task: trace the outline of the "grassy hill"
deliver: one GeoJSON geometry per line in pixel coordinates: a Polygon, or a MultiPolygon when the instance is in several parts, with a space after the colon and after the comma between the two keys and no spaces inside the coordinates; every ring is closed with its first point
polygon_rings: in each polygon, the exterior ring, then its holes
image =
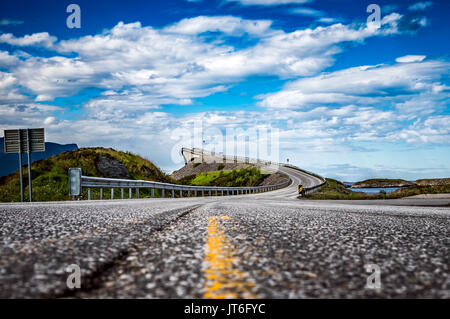
{"type": "Polygon", "coordinates": [[[402,179],[369,179],[363,181],[357,182],[352,185],[352,188],[370,188],[397,187],[402,187],[409,186],[413,185],[413,183],[402,179]]]}
{"type": "Polygon", "coordinates": [[[352,199],[356,200],[357,199],[367,199],[367,195],[362,192],[355,192],[348,188],[342,183],[336,180],[330,178],[326,178],[326,183],[321,189],[314,193],[306,196],[306,198],[313,199],[324,199],[333,200],[352,199]]]}
{"type": "MultiPolygon", "coordinates": [[[[145,180],[188,185],[209,186],[226,186],[230,187],[241,186],[258,186],[271,174],[264,174],[255,168],[247,168],[231,171],[217,171],[191,175],[177,181],[163,172],[150,161],[132,153],[103,148],[85,148],[66,152],[46,159],[32,163],[33,201],[60,201],[69,200],[68,191],[68,168],[81,168],[84,176],[88,176],[145,180]]],[[[10,175],[0,178],[0,202],[20,202],[20,186],[19,171],[10,175]]],[[[23,175],[25,201],[28,201],[28,183],[27,166],[24,166],[24,177],[23,175]]],[[[151,189],[140,189],[140,198],[151,197],[151,189]]],[[[92,199],[99,199],[99,189],[92,189],[92,199]]],[[[104,199],[109,199],[111,195],[109,189],[104,191],[104,199]]],[[[87,199],[87,189],[83,189],[83,197],[87,199]]],[[[155,190],[155,196],[158,197],[162,195],[159,190],[155,190]]],[[[120,191],[116,190],[115,198],[120,197],[120,191]]]]}
{"type": "Polygon", "coordinates": [[[421,179],[417,180],[414,182],[416,185],[423,186],[433,186],[446,185],[450,184],[450,178],[440,178],[436,179],[421,179]]]}
{"type": "MultiPolygon", "coordinates": [[[[121,168],[121,172],[129,178],[173,183],[172,178],[165,174],[156,166],[150,161],[132,153],[116,151],[112,149],[98,148],[86,148],[62,153],[44,160],[38,161],[32,164],[33,194],[34,201],[48,201],[65,200],[69,199],[68,194],[68,168],[81,168],[84,176],[109,177],[118,177],[110,175],[115,166],[121,168]]],[[[0,178],[0,202],[20,201],[20,186],[19,171],[5,177],[0,178]]],[[[25,200],[28,200],[28,184],[27,167],[24,165],[24,170],[25,200]]],[[[98,198],[98,190],[93,190],[94,197],[98,198]]],[[[108,198],[110,192],[105,192],[105,198],[108,198]]],[[[141,194],[145,197],[145,191],[141,194]]]]}
{"type": "MultiPolygon", "coordinates": [[[[49,142],[45,142],[45,152],[31,152],[31,159],[32,163],[44,159],[48,158],[52,156],[57,155],[64,152],[71,151],[78,149],[78,146],[75,144],[61,144],[49,142]]],[[[18,168],[18,154],[12,153],[4,154],[4,139],[2,136],[0,139],[0,163],[2,164],[0,167],[0,177],[6,176],[15,172],[18,168]]],[[[27,163],[27,156],[23,156],[22,160],[24,165],[28,164],[27,163]]]]}
{"type": "Polygon", "coordinates": [[[264,181],[271,174],[264,174],[257,168],[242,168],[242,169],[230,171],[219,171],[205,172],[184,177],[178,181],[178,183],[187,185],[206,186],[238,187],[243,186],[257,186],[263,183],[264,181]]]}

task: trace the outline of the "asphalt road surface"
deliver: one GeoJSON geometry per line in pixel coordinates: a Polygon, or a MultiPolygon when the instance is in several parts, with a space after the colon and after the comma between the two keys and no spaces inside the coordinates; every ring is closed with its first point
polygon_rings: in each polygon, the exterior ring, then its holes
{"type": "Polygon", "coordinates": [[[269,193],[227,197],[93,201],[0,205],[0,298],[36,297],[41,298],[255,298],[378,298],[419,297],[450,298],[450,207],[393,206],[383,201],[383,205],[296,200],[298,182],[308,187],[318,182],[316,178],[288,168],[284,168],[294,181],[289,187],[269,193]],[[66,268],[74,263],[81,269],[81,289],[68,289],[66,282],[70,273],[66,268]],[[380,287],[370,285],[378,274],[380,287]],[[366,265],[371,265],[374,275],[366,269],[366,265]]]}

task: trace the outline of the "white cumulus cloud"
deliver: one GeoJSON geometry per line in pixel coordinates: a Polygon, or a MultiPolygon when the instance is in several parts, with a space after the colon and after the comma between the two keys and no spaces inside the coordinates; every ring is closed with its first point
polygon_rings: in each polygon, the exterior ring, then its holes
{"type": "Polygon", "coordinates": [[[406,56],[400,57],[396,59],[396,62],[401,63],[406,63],[419,62],[423,61],[426,57],[427,56],[421,55],[408,55],[406,56]]]}
{"type": "Polygon", "coordinates": [[[10,33],[5,33],[0,35],[0,43],[5,43],[16,46],[41,46],[49,48],[57,41],[57,38],[53,36],[50,36],[48,32],[42,32],[40,33],[35,33],[30,35],[26,35],[22,37],[16,37],[10,33]]]}

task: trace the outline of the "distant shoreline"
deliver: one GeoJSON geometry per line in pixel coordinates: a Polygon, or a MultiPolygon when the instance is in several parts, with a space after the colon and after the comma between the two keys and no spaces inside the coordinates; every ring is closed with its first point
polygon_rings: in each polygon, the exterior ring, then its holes
{"type": "Polygon", "coordinates": [[[372,188],[405,188],[413,186],[428,186],[445,185],[450,183],[450,178],[438,178],[434,179],[422,179],[414,181],[409,181],[401,179],[370,179],[353,183],[347,187],[351,189],[372,188]]]}

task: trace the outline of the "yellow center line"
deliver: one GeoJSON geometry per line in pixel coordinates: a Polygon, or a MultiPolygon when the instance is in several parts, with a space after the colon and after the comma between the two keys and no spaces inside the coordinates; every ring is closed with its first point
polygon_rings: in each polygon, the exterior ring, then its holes
{"type": "Polygon", "coordinates": [[[254,284],[248,281],[248,274],[237,270],[236,267],[240,261],[230,241],[225,234],[220,228],[219,220],[230,220],[228,216],[213,216],[209,218],[207,240],[205,248],[205,265],[204,272],[206,280],[204,298],[216,299],[257,298],[251,291],[254,284]]]}

